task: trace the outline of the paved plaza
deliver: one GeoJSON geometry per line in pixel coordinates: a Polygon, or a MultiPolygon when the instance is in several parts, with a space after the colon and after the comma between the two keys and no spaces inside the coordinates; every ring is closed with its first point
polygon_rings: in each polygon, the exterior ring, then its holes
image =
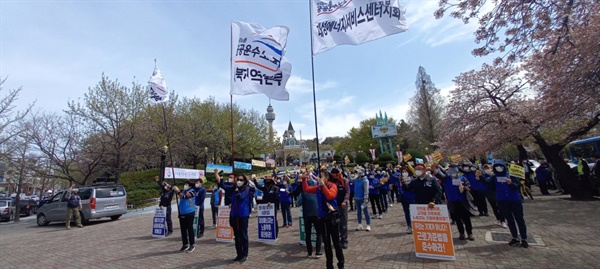
{"type": "MultiPolygon", "coordinates": [[[[229,262],[235,257],[234,244],[215,242],[215,229],[208,227],[204,238],[197,241],[195,252],[188,254],[178,252],[181,242],[178,220],[174,220],[174,235],[164,239],[151,238],[152,214],[131,214],[117,221],[103,220],[95,221],[81,229],[65,230],[64,224],[51,224],[45,227],[38,227],[34,221],[0,225],[0,268],[7,268],[265,268],[308,269],[325,268],[325,257],[318,259],[307,259],[305,247],[300,245],[296,217],[293,228],[280,229],[280,237],[277,243],[271,244],[257,242],[257,217],[251,218],[249,231],[250,241],[250,253],[248,261],[243,264],[229,262]]],[[[356,224],[356,212],[350,212],[349,248],[345,250],[346,268],[580,268],[600,268],[600,201],[584,202],[567,200],[568,196],[553,196],[524,201],[525,215],[530,237],[538,243],[527,249],[506,246],[506,242],[486,241],[499,238],[509,230],[497,226],[493,217],[473,217],[475,242],[455,240],[456,261],[427,260],[415,257],[412,236],[405,234],[405,225],[401,204],[395,204],[383,218],[373,220],[372,232],[354,231],[356,224]]],[[[207,210],[204,217],[211,223],[210,214],[207,210]]],[[[453,226],[454,236],[458,237],[455,226],[453,226]]],[[[293,207],[293,215],[297,216],[297,209],[293,207]]]]}

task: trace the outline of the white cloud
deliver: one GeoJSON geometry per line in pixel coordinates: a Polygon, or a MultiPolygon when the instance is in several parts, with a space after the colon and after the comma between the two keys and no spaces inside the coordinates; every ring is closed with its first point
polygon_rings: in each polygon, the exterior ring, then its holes
{"type": "MultiPolygon", "coordinates": [[[[286,87],[290,93],[297,93],[301,94],[312,93],[312,81],[296,75],[292,75],[289,79],[287,83],[286,87]]],[[[338,83],[332,80],[328,80],[321,83],[317,82],[315,86],[315,91],[319,91],[331,89],[337,87],[338,83]]]]}

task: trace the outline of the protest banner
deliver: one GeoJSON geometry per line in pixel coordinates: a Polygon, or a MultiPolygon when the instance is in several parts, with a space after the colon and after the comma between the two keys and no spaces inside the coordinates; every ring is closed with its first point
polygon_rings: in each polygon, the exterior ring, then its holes
{"type": "Polygon", "coordinates": [[[209,173],[214,173],[214,169],[218,169],[220,172],[221,170],[225,173],[229,174],[233,172],[232,166],[227,165],[213,164],[207,164],[206,167],[206,172],[209,173]]]}
{"type": "Polygon", "coordinates": [[[196,206],[195,209],[195,213],[193,223],[194,236],[198,234],[197,227],[198,229],[198,223],[200,211],[200,207],[198,206],[196,206]]]}
{"type": "Polygon", "coordinates": [[[173,173],[174,171],[175,176],[174,178],[179,179],[199,179],[205,176],[205,174],[204,170],[189,169],[179,168],[166,167],[164,173],[164,178],[167,179],[173,179],[173,173]]]}
{"type": "Polygon", "coordinates": [[[397,158],[398,160],[398,164],[400,164],[403,159],[403,155],[402,151],[396,151],[397,158]]]}
{"type": "Polygon", "coordinates": [[[166,209],[164,208],[157,208],[154,215],[153,220],[152,237],[161,238],[165,237],[166,231],[166,209]]]}
{"type": "Polygon", "coordinates": [[[460,162],[462,159],[461,155],[460,154],[456,154],[451,156],[450,157],[451,162],[456,163],[460,162]]]}
{"type": "Polygon", "coordinates": [[[438,163],[443,159],[443,157],[441,153],[439,152],[435,152],[431,154],[432,158],[433,158],[433,162],[438,163]]]}
{"type": "Polygon", "coordinates": [[[261,167],[266,167],[266,163],[265,161],[255,160],[253,159],[251,162],[252,166],[261,167]]]}
{"type": "Polygon", "coordinates": [[[410,210],[412,221],[413,234],[416,257],[429,259],[452,260],[456,260],[453,244],[452,236],[449,213],[446,205],[437,205],[433,208],[428,208],[428,205],[411,204],[410,210]]]}
{"type": "Polygon", "coordinates": [[[267,205],[269,204],[260,204],[257,206],[258,214],[258,242],[276,242],[277,238],[275,223],[275,208],[273,204],[267,205]]]}
{"type": "Polygon", "coordinates": [[[403,155],[403,160],[406,162],[410,161],[412,158],[411,154],[407,153],[403,155]]]}
{"type": "Polygon", "coordinates": [[[230,225],[229,221],[230,215],[230,210],[229,206],[219,206],[218,211],[217,221],[216,234],[216,241],[220,242],[224,242],[233,243],[234,239],[233,229],[230,225]]]}
{"type": "Polygon", "coordinates": [[[237,161],[234,161],[234,167],[235,169],[244,170],[252,170],[252,164],[250,163],[241,162],[237,161]]]}
{"type": "MultiPolygon", "coordinates": [[[[298,224],[299,222],[299,228],[300,244],[305,245],[306,245],[305,238],[306,240],[305,225],[305,221],[303,217],[303,210],[301,205],[299,208],[298,206],[298,213],[299,219],[298,224]]],[[[317,236],[316,231],[314,226],[312,226],[311,229],[311,241],[313,246],[316,246],[316,242],[317,236]]]]}
{"type": "Polygon", "coordinates": [[[524,169],[523,167],[516,164],[510,164],[508,168],[509,170],[509,174],[512,176],[523,179],[525,178],[525,174],[524,169]]]}

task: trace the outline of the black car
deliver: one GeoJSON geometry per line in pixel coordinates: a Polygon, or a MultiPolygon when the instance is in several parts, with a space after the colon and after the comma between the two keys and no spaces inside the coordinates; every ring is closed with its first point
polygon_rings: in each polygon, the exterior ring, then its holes
{"type": "MultiPolygon", "coordinates": [[[[31,199],[22,199],[20,200],[19,201],[19,214],[22,215],[29,216],[33,214],[36,214],[38,208],[38,204],[35,200],[31,199]]],[[[15,197],[11,197],[13,198],[0,198],[1,199],[11,199],[14,204],[16,200],[15,197]]]]}

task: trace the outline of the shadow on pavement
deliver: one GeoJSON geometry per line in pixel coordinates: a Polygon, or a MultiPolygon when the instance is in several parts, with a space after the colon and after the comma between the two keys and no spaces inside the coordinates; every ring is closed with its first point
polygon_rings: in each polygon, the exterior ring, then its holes
{"type": "Polygon", "coordinates": [[[188,265],[178,267],[174,267],[172,268],[187,269],[208,268],[212,268],[217,267],[221,268],[224,266],[229,264],[234,265],[239,265],[239,263],[235,262],[235,263],[229,260],[223,259],[210,259],[212,260],[208,260],[200,262],[196,264],[188,265]]]}

